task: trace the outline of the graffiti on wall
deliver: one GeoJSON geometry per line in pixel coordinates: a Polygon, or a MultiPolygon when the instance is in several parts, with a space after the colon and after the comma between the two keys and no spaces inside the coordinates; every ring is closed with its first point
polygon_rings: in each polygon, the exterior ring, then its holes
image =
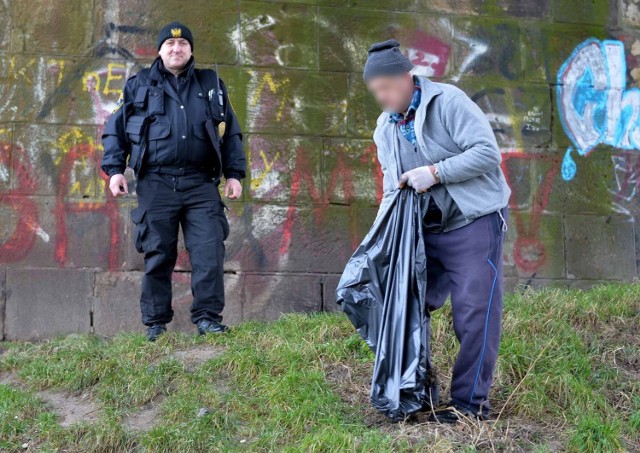
{"type": "MultiPolygon", "coordinates": [[[[6,263],[23,259],[29,252],[38,235],[45,241],[49,241],[49,235],[38,225],[38,212],[36,204],[22,194],[30,195],[35,192],[35,184],[29,173],[29,168],[24,166],[24,149],[5,142],[0,144],[0,172],[4,175],[3,179],[8,181],[10,172],[15,178],[20,195],[15,195],[6,190],[0,190],[0,206],[7,210],[9,214],[3,213],[3,225],[2,232],[4,237],[0,243],[0,263],[6,263]]],[[[4,131],[0,129],[0,135],[4,131]]]]}
{"type": "Polygon", "coordinates": [[[614,174],[614,184],[610,191],[613,197],[613,209],[617,212],[626,215],[637,215],[638,211],[638,205],[634,200],[640,189],[640,154],[635,151],[621,151],[611,156],[614,174]]]}
{"type": "MultiPolygon", "coordinates": [[[[356,145],[331,146],[325,149],[321,139],[319,147],[297,137],[291,138],[288,151],[281,146],[272,147],[267,136],[249,136],[248,156],[251,167],[250,191],[252,198],[271,202],[248,204],[230,215],[250,253],[242,250],[230,255],[239,267],[249,265],[258,268],[287,268],[292,248],[304,243],[329,224],[327,218],[330,207],[356,204],[361,193],[371,194],[361,205],[373,206],[382,196],[382,183],[374,145],[363,140],[356,145]]],[[[75,126],[54,140],[52,165],[47,175],[55,197],[54,222],[45,231],[39,222],[36,204],[22,203],[19,217],[23,223],[15,225],[15,231],[5,234],[3,262],[21,260],[38,238],[51,240],[55,261],[62,267],[72,265],[69,217],[74,215],[95,214],[102,217],[109,230],[109,250],[102,265],[109,269],[117,269],[122,262],[120,226],[126,222],[113,198],[104,193],[106,177],[97,170],[101,144],[96,140],[133,65],[116,61],[94,70],[89,59],[72,67],[63,60],[50,59],[41,61],[28,61],[22,65],[37,66],[37,80],[24,68],[15,67],[11,73],[24,78],[26,83],[16,85],[38,93],[41,107],[37,113],[37,119],[54,117],[58,106],[71,102],[68,93],[79,86],[88,99],[91,115],[79,112],[77,104],[70,104],[68,122],[96,124],[96,136],[90,136],[75,126]],[[15,253],[15,245],[19,242],[22,255],[15,253]],[[98,178],[88,177],[94,171],[98,178]]],[[[275,130],[290,122],[302,123],[301,116],[309,101],[303,86],[272,71],[250,70],[247,91],[248,130],[275,130]]],[[[445,38],[418,29],[401,38],[405,45],[405,52],[415,65],[417,73],[438,77],[445,76],[451,69],[451,47],[445,38]]],[[[117,55],[130,59],[143,53],[138,48],[131,52],[118,46],[118,36],[124,33],[141,33],[141,29],[108,23],[104,38],[98,45],[98,56],[117,55]]],[[[273,58],[264,60],[264,48],[243,47],[243,54],[247,61],[286,66],[287,44],[269,35],[273,58]]],[[[463,59],[454,80],[489,49],[485,43],[458,32],[455,38],[462,45],[463,59]]],[[[33,174],[39,162],[24,147],[16,148],[11,163],[22,165],[25,175],[33,174]]],[[[362,235],[357,229],[359,212],[349,209],[346,219],[349,245],[354,248],[362,235]]],[[[178,258],[178,269],[188,268],[188,255],[183,251],[178,258]]],[[[534,238],[537,228],[523,225],[523,236],[534,238]]],[[[324,106],[343,115],[347,104],[324,106]]],[[[361,58],[347,46],[343,51],[355,61],[361,58]]],[[[29,183],[34,185],[32,194],[38,191],[36,181],[25,182],[24,194],[28,194],[29,183]]],[[[4,203],[18,210],[18,204],[8,204],[13,195],[6,193],[4,203]]],[[[513,144],[513,150],[523,147],[519,133],[513,144]]],[[[448,21],[440,21],[445,31],[453,33],[448,21]]],[[[22,103],[14,97],[7,100],[9,106],[22,103]]],[[[516,130],[527,130],[532,120],[528,126],[514,123],[516,130]]]]}
{"type": "Polygon", "coordinates": [[[414,65],[414,73],[430,77],[434,76],[439,77],[445,75],[451,52],[450,46],[435,36],[426,33],[420,30],[415,30],[402,41],[405,48],[404,53],[414,65]]]}
{"type": "Polygon", "coordinates": [[[559,70],[557,82],[557,96],[558,108],[563,127],[572,144],[567,150],[562,163],[562,177],[566,180],[572,180],[578,170],[572,154],[587,156],[599,143],[626,150],[640,150],[640,88],[627,88],[627,72],[624,45],[621,41],[589,39],[579,45],[559,70]]]}
{"type": "MultiPolygon", "coordinates": [[[[549,202],[554,181],[559,171],[558,160],[553,156],[515,151],[503,153],[503,158],[501,166],[507,182],[512,189],[513,196],[510,201],[510,214],[513,218],[516,230],[516,236],[513,247],[513,262],[519,270],[534,275],[546,263],[547,255],[547,247],[540,238],[540,230],[543,220],[543,214],[549,202]],[[532,198],[528,212],[520,209],[517,203],[515,191],[519,185],[518,179],[521,175],[516,171],[512,170],[511,163],[516,161],[545,163],[548,167],[546,171],[542,171],[538,183],[534,184],[532,198]]],[[[514,168],[520,168],[516,164],[514,168]]]]}
{"type": "MultiPolygon", "coordinates": [[[[81,77],[75,77],[75,68],[67,68],[72,74],[66,74],[65,61],[53,59],[39,60],[34,59],[24,65],[21,74],[28,88],[33,89],[41,107],[49,112],[57,106],[46,102],[67,85],[66,78],[72,78],[89,97],[91,116],[90,122],[99,125],[95,134],[89,133],[87,128],[77,125],[53,129],[60,131],[58,137],[46,131],[28,130],[21,138],[0,142],[0,176],[10,184],[0,184],[0,201],[4,219],[16,219],[5,223],[0,235],[0,262],[7,263],[20,261],[26,258],[38,240],[52,247],[54,262],[63,267],[73,264],[70,251],[74,217],[86,215],[105,216],[109,237],[107,251],[99,256],[105,268],[118,269],[124,257],[120,256],[121,229],[122,219],[115,199],[103,196],[106,186],[106,176],[98,171],[101,146],[97,140],[126,78],[127,68],[125,64],[109,63],[106,67],[95,70],[85,70],[81,77]],[[55,199],[51,211],[54,221],[48,222],[48,211],[40,212],[34,196],[39,194],[50,195],[55,199]],[[34,78],[28,68],[40,75],[34,78]]],[[[18,105],[20,92],[16,90],[11,93],[18,105]]],[[[76,116],[75,104],[69,110],[69,116],[76,116]]],[[[0,128],[0,138],[8,138],[7,132],[0,128]]],[[[15,59],[8,59],[8,65],[16,67],[15,59]]]]}
{"type": "MultiPolygon", "coordinates": [[[[358,223],[364,209],[372,209],[381,196],[381,178],[374,145],[368,139],[342,139],[349,134],[312,130],[306,115],[315,108],[315,120],[326,121],[328,130],[347,118],[347,101],[338,95],[319,104],[312,84],[303,81],[318,74],[284,69],[308,64],[275,29],[280,17],[265,15],[262,21],[250,20],[234,31],[241,64],[278,68],[246,68],[247,86],[233,88],[247,95],[237,101],[246,107],[247,150],[250,169],[246,203],[233,206],[230,214],[239,246],[230,245],[230,266],[286,270],[296,267],[296,256],[310,252],[297,244],[324,242],[318,235],[333,226],[330,211],[340,212],[341,234],[348,236],[346,243],[354,248],[363,230],[358,223]],[[252,33],[265,37],[259,45],[250,45],[252,33]],[[327,144],[337,135],[344,144],[327,144]]],[[[25,143],[0,137],[0,203],[13,220],[0,229],[0,263],[23,260],[38,241],[49,243],[56,264],[73,267],[73,216],[99,216],[109,232],[108,248],[100,265],[112,270],[122,267],[121,231],[128,222],[125,212],[105,191],[105,176],[97,169],[101,152],[98,137],[128,74],[133,71],[133,60],[154,55],[155,48],[135,47],[130,51],[120,46],[122,34],[142,34],[142,28],[115,24],[117,14],[108,20],[104,38],[94,50],[94,56],[126,58],[128,62],[94,63],[91,58],[74,61],[43,57],[6,57],[0,71],[0,114],[5,122],[28,123],[32,118],[17,117],[19,107],[29,108],[27,100],[34,98],[35,122],[71,124],[50,141],[50,150],[35,140],[25,143]],[[40,195],[51,195],[54,221],[48,223],[37,202],[40,195]],[[50,165],[44,171],[38,168],[44,159],[36,154],[50,154],[50,165]],[[86,133],[81,124],[93,125],[95,133],[86,133]]],[[[627,88],[625,55],[621,41],[588,40],[577,47],[558,73],[557,99],[561,122],[572,144],[563,161],[528,151],[542,146],[550,135],[548,106],[529,99],[520,102],[515,84],[505,87],[482,87],[472,96],[489,117],[503,152],[503,169],[515,194],[511,202],[517,237],[513,253],[516,267],[534,274],[544,263],[547,253],[539,231],[557,174],[568,180],[576,174],[575,155],[585,156],[602,142],[624,150],[612,156],[616,186],[611,190],[617,212],[632,212],[639,179],[636,151],[640,145],[640,90],[627,88]],[[530,166],[538,165],[527,203],[517,201],[518,190],[524,193],[530,166]]],[[[454,31],[449,18],[432,23],[428,31],[409,29],[397,33],[418,74],[457,81],[464,74],[485,66],[511,80],[516,76],[502,65],[481,65],[494,51],[484,38],[461,28],[454,31]]],[[[358,66],[366,43],[337,40],[336,50],[348,71],[358,66]]],[[[178,269],[188,268],[188,255],[183,250],[178,259],[178,269]]],[[[330,23],[318,22],[318,26],[338,35],[330,23]]],[[[327,70],[319,81],[336,75],[327,70]]]]}

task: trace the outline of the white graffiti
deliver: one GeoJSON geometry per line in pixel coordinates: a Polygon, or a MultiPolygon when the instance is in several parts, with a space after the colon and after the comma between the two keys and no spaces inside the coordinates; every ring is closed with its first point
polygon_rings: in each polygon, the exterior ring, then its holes
{"type": "Polygon", "coordinates": [[[453,35],[453,39],[466,45],[468,52],[463,61],[458,68],[456,73],[452,75],[451,80],[454,82],[458,82],[462,76],[475,61],[489,51],[489,46],[487,43],[478,39],[470,37],[462,33],[458,30],[454,30],[450,21],[441,17],[438,22],[453,35]]]}
{"type": "Polygon", "coordinates": [[[473,39],[463,35],[456,35],[455,39],[467,44],[470,50],[462,63],[458,69],[457,73],[452,77],[452,81],[455,82],[459,81],[461,77],[474,62],[478,58],[489,50],[489,46],[485,43],[476,39],[473,39]]]}
{"type": "Polygon", "coordinates": [[[406,53],[407,57],[414,63],[415,67],[413,71],[414,74],[430,77],[437,75],[434,67],[441,63],[441,57],[435,54],[426,52],[420,49],[412,48],[407,48],[406,53]]]}
{"type": "Polygon", "coordinates": [[[615,187],[609,190],[613,197],[612,209],[616,212],[626,215],[633,215],[637,208],[637,204],[632,203],[637,194],[640,186],[639,169],[640,171],[640,159],[638,153],[627,151],[611,156],[613,166],[615,181],[615,187]]]}
{"type": "Polygon", "coordinates": [[[291,44],[281,44],[273,35],[269,30],[277,24],[277,19],[270,15],[266,14],[256,18],[247,19],[243,17],[242,22],[232,29],[229,34],[230,41],[234,43],[242,64],[263,64],[267,62],[275,62],[280,66],[288,66],[290,56],[295,50],[295,45],[291,44]],[[252,55],[251,42],[255,40],[255,34],[260,32],[264,33],[264,37],[274,48],[272,56],[266,55],[258,57],[252,55]]]}
{"type": "Polygon", "coordinates": [[[565,180],[571,180],[575,176],[577,167],[572,157],[573,150],[584,157],[600,143],[623,149],[640,149],[640,89],[626,87],[626,63],[623,43],[615,40],[600,41],[596,39],[589,39],[578,46],[560,69],[558,74],[557,97],[558,107],[563,127],[572,144],[567,150],[562,165],[562,175],[565,180]]]}

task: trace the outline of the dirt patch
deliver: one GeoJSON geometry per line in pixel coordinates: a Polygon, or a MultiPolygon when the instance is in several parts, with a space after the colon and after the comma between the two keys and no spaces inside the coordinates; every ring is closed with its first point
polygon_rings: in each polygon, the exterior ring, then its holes
{"type": "Polygon", "coordinates": [[[64,427],[83,422],[88,423],[95,423],[99,418],[101,410],[99,406],[89,398],[89,395],[85,394],[78,396],[71,395],[59,392],[41,391],[37,395],[46,402],[57,415],[59,424],[64,427]]]}
{"type": "Polygon", "coordinates": [[[627,374],[629,378],[636,380],[640,379],[640,358],[637,353],[640,348],[640,338],[637,333],[637,326],[640,322],[640,316],[636,322],[622,324],[606,325],[595,333],[588,335],[583,335],[584,340],[588,346],[600,352],[597,357],[602,363],[627,374]]]}
{"type": "MultiPolygon", "coordinates": [[[[51,412],[56,413],[58,423],[64,427],[83,422],[88,423],[94,423],[100,418],[101,410],[100,405],[93,401],[88,393],[76,395],[48,390],[33,392],[44,402],[51,412]]],[[[188,372],[194,372],[206,362],[219,356],[225,352],[226,348],[217,346],[205,345],[198,345],[187,349],[176,351],[169,356],[184,364],[185,368],[188,372]]],[[[160,415],[160,409],[164,397],[159,397],[126,416],[123,421],[123,426],[130,431],[147,431],[155,426],[160,415]]],[[[8,385],[26,391],[30,390],[23,384],[15,373],[5,372],[0,372],[0,384],[8,385]]]]}
{"type": "MultiPolygon", "coordinates": [[[[147,431],[151,429],[156,425],[161,413],[161,406],[165,396],[159,396],[150,402],[127,415],[123,420],[123,426],[130,431],[147,431]]],[[[208,361],[221,355],[226,351],[225,347],[206,345],[198,345],[190,348],[173,352],[168,357],[173,358],[181,362],[184,366],[186,371],[193,373],[202,365],[208,361]]]]}
{"type": "Polygon", "coordinates": [[[204,363],[221,355],[226,351],[225,347],[206,345],[200,345],[184,350],[175,351],[171,356],[184,364],[186,371],[193,372],[204,363]]]}
{"type": "MultiPolygon", "coordinates": [[[[367,426],[375,428],[400,440],[404,440],[413,445],[427,441],[433,451],[459,451],[464,446],[473,446],[478,450],[527,452],[534,450],[537,445],[545,445],[549,451],[559,451],[564,443],[558,434],[563,431],[560,427],[513,417],[503,414],[498,422],[494,421],[477,422],[468,420],[454,425],[440,424],[428,421],[429,413],[419,413],[400,423],[393,423],[370,405],[370,383],[373,367],[373,363],[354,363],[352,367],[341,364],[326,366],[325,373],[327,382],[345,403],[361,414],[363,421],[367,426]]],[[[442,400],[446,400],[445,394],[442,400]]]]}
{"type": "MultiPolygon", "coordinates": [[[[199,345],[190,348],[173,352],[169,357],[177,360],[184,364],[185,370],[191,373],[195,372],[199,367],[208,361],[221,355],[226,351],[225,347],[206,345],[199,345]]],[[[161,413],[161,406],[165,396],[160,396],[142,407],[126,416],[123,421],[123,426],[130,431],[147,431],[151,429],[156,425],[161,413]]]]}
{"type": "Polygon", "coordinates": [[[123,426],[130,431],[147,431],[153,428],[156,424],[160,416],[161,409],[161,405],[164,399],[165,398],[161,396],[142,407],[138,410],[128,415],[123,421],[123,426]]]}
{"type": "MultiPolygon", "coordinates": [[[[61,426],[66,427],[80,422],[93,423],[98,420],[101,412],[100,408],[96,403],[91,400],[90,396],[86,393],[79,395],[75,395],[62,392],[58,392],[47,390],[34,392],[57,417],[57,421],[61,426]]],[[[4,373],[0,375],[0,384],[8,385],[23,390],[28,390],[19,380],[15,374],[9,373],[4,373]]]]}
{"type": "Polygon", "coordinates": [[[0,372],[0,384],[3,385],[15,386],[19,386],[20,384],[16,375],[12,373],[8,372],[0,372]]]}

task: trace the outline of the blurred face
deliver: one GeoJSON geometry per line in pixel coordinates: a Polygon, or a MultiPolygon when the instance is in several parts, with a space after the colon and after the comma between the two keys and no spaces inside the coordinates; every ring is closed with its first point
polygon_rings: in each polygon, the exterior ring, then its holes
{"type": "Polygon", "coordinates": [[[412,99],[414,87],[413,77],[410,73],[394,76],[381,76],[373,78],[367,82],[367,87],[383,110],[390,113],[404,113],[408,108],[412,99]]]}
{"type": "Polygon", "coordinates": [[[192,56],[190,43],[185,38],[171,38],[164,41],[159,51],[159,54],[165,67],[172,72],[178,71],[184,67],[192,56]]]}

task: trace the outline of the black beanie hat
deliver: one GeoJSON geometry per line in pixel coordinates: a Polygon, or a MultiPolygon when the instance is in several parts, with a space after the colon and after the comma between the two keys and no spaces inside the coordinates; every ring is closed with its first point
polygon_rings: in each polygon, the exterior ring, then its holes
{"type": "Polygon", "coordinates": [[[186,39],[189,43],[191,47],[191,51],[193,52],[194,47],[192,34],[189,28],[179,22],[175,21],[164,26],[160,31],[158,35],[157,41],[158,51],[162,45],[167,39],[176,38],[182,38],[186,39]]]}
{"type": "Polygon", "coordinates": [[[391,39],[380,43],[376,43],[371,46],[368,51],[368,57],[364,69],[363,77],[366,82],[374,77],[382,75],[396,75],[413,70],[413,65],[409,59],[400,52],[400,44],[396,39],[391,39]]]}

